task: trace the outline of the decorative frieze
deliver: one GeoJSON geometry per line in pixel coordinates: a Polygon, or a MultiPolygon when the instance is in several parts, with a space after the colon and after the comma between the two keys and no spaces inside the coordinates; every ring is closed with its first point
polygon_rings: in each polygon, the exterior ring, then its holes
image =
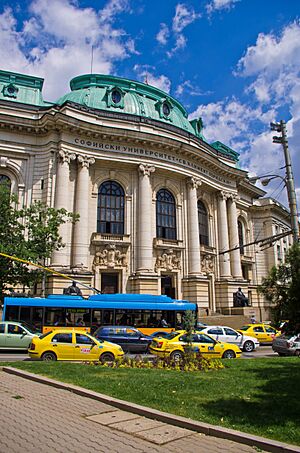
{"type": "Polygon", "coordinates": [[[157,256],[156,261],[155,267],[155,271],[157,271],[160,269],[171,271],[174,270],[180,270],[181,268],[181,263],[180,256],[176,253],[174,253],[173,249],[169,249],[164,251],[161,255],[157,256]]]}
{"type": "Polygon", "coordinates": [[[93,269],[97,268],[95,267],[107,268],[109,269],[119,267],[128,269],[127,253],[119,248],[114,244],[107,244],[103,249],[97,250],[94,259],[93,265],[93,269]]]}

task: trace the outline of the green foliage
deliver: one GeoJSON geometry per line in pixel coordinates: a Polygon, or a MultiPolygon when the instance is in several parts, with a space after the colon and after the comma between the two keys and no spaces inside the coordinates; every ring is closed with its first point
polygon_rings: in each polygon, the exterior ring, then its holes
{"type": "Polygon", "coordinates": [[[274,323],[278,324],[280,320],[288,320],[289,324],[292,329],[298,324],[300,324],[300,244],[295,244],[289,249],[285,263],[284,263],[277,267],[273,267],[270,272],[268,277],[264,279],[259,289],[261,293],[263,293],[267,300],[271,303],[274,323]]]}
{"type": "Polygon", "coordinates": [[[173,370],[185,372],[192,371],[203,371],[216,370],[224,368],[223,363],[218,359],[209,359],[205,358],[199,353],[195,353],[191,354],[186,354],[182,359],[178,360],[171,359],[170,357],[160,358],[157,357],[152,360],[146,359],[141,356],[137,356],[134,358],[130,358],[126,356],[123,358],[114,362],[106,362],[103,364],[100,362],[85,362],[91,365],[99,365],[104,367],[117,368],[134,368],[168,370],[173,370]]]}
{"type": "Polygon", "coordinates": [[[196,318],[194,312],[190,310],[186,310],[184,314],[183,319],[183,328],[186,332],[186,336],[187,350],[192,350],[192,340],[193,342],[192,336],[194,329],[195,331],[196,318]]]}
{"type": "MultiPolygon", "coordinates": [[[[44,264],[46,259],[51,257],[52,252],[64,246],[62,239],[59,234],[59,228],[61,224],[71,221],[74,222],[78,219],[78,216],[68,212],[64,209],[57,210],[49,207],[40,202],[34,202],[30,207],[19,209],[17,205],[17,196],[11,195],[9,190],[6,186],[1,184],[0,187],[0,252],[39,264],[44,264]]],[[[0,299],[2,299],[4,293],[8,288],[20,285],[23,287],[29,287],[41,279],[43,272],[39,270],[30,269],[26,264],[0,256],[0,299]]]]}

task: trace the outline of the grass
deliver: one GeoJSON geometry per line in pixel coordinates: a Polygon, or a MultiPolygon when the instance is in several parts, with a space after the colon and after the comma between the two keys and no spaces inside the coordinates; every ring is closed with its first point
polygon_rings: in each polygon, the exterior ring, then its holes
{"type": "Polygon", "coordinates": [[[275,358],[259,359],[252,360],[237,360],[227,361],[224,370],[204,372],[186,372],[138,369],[114,369],[77,363],[59,362],[54,363],[32,362],[18,362],[8,364],[14,367],[80,386],[125,400],[196,420],[234,429],[293,444],[300,445],[300,358],[275,358]]]}

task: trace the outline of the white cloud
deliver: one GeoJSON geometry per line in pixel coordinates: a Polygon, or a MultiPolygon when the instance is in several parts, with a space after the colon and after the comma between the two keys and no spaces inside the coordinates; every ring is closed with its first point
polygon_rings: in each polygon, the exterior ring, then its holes
{"type": "Polygon", "coordinates": [[[90,71],[91,57],[91,47],[94,46],[93,65],[93,72],[111,73],[115,63],[135,53],[134,42],[123,30],[113,25],[116,15],[127,9],[127,0],[109,0],[102,10],[97,11],[92,8],[80,8],[77,3],[71,0],[33,0],[30,6],[32,17],[18,27],[12,9],[8,8],[0,15],[0,57],[3,69],[45,77],[44,98],[53,101],[69,90],[68,85],[69,80],[73,77],[90,71]]]}
{"type": "Polygon", "coordinates": [[[160,25],[160,29],[156,36],[157,41],[161,44],[164,45],[166,45],[167,44],[170,33],[168,26],[164,23],[161,23],[160,25]]]}
{"type": "MultiPolygon", "coordinates": [[[[289,119],[287,126],[288,130],[289,146],[293,164],[296,187],[300,188],[300,155],[299,151],[300,135],[300,21],[295,21],[285,27],[278,36],[273,33],[267,34],[259,34],[255,44],[247,49],[244,56],[238,62],[236,74],[245,77],[251,77],[252,81],[246,91],[248,95],[254,94],[256,101],[272,113],[270,120],[289,119]]],[[[272,161],[272,156],[278,162],[282,159],[283,153],[281,145],[277,145],[278,152],[275,156],[273,149],[277,146],[272,144],[272,149],[270,161],[264,160],[264,164],[269,165],[272,161]]],[[[254,167],[259,167],[252,156],[249,163],[254,167]]],[[[256,147],[254,142],[251,149],[255,151],[256,147]]]]}
{"type": "Polygon", "coordinates": [[[203,92],[196,84],[189,80],[187,80],[182,83],[178,85],[175,92],[176,96],[180,96],[185,93],[186,93],[192,96],[202,96],[212,94],[212,92],[210,91],[203,92]]]}
{"type": "Polygon", "coordinates": [[[234,4],[241,0],[214,0],[205,6],[208,13],[209,14],[213,13],[215,11],[225,10],[229,10],[235,6],[234,4]]]}
{"type": "MultiPolygon", "coordinates": [[[[175,40],[175,44],[172,49],[167,51],[167,55],[170,59],[177,51],[185,48],[187,43],[187,39],[182,32],[187,26],[191,24],[196,20],[202,16],[195,12],[193,8],[186,5],[182,3],[177,3],[175,10],[175,15],[172,21],[172,27],[173,39],[175,40]]],[[[165,23],[161,23],[159,32],[156,36],[157,41],[162,45],[166,45],[170,36],[170,32],[169,28],[165,23]]]]}
{"type": "Polygon", "coordinates": [[[156,69],[148,65],[135,65],[134,68],[133,68],[142,82],[147,83],[167,93],[169,93],[171,88],[171,82],[169,78],[164,75],[155,76],[152,72],[156,69]]]}
{"type": "Polygon", "coordinates": [[[172,28],[175,33],[180,33],[190,24],[200,17],[200,14],[195,13],[195,11],[191,8],[189,8],[185,5],[180,3],[176,5],[175,15],[173,19],[172,28]]]}

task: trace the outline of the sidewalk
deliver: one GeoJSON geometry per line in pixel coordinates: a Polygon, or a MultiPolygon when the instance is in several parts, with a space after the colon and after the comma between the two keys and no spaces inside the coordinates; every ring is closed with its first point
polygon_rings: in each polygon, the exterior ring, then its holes
{"type": "Polygon", "coordinates": [[[0,422],[0,453],[52,453],[59,452],[64,453],[95,452],[124,453],[131,452],[198,453],[226,452],[239,453],[256,452],[257,448],[217,437],[210,436],[148,418],[117,408],[105,403],[61,389],[0,371],[0,397],[1,401],[0,422]]]}

